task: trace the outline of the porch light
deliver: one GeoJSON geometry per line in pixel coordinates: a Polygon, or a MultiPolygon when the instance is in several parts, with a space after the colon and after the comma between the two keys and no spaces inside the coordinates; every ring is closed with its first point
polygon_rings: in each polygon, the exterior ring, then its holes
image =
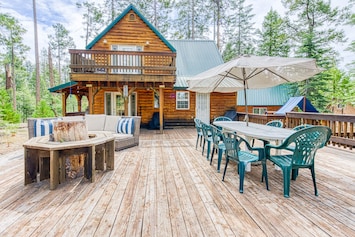
{"type": "Polygon", "coordinates": [[[107,39],[104,39],[103,42],[105,44],[107,44],[107,39]]]}

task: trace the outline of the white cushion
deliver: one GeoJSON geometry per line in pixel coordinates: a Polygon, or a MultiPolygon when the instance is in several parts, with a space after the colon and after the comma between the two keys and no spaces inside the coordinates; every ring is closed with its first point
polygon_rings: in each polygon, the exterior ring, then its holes
{"type": "Polygon", "coordinates": [[[117,133],[128,134],[133,134],[134,132],[134,118],[121,118],[118,122],[117,129],[117,133]]]}
{"type": "Polygon", "coordinates": [[[106,117],[104,128],[104,131],[107,131],[116,132],[117,128],[118,121],[121,119],[121,116],[114,116],[109,115],[107,116],[106,117]]]}
{"type": "Polygon", "coordinates": [[[86,126],[89,132],[90,131],[103,131],[105,124],[106,115],[102,114],[88,114],[86,115],[85,116],[86,126]]]}
{"type": "Polygon", "coordinates": [[[113,135],[116,141],[117,140],[123,140],[129,138],[133,138],[133,135],[131,134],[115,133],[113,135]]]}
{"type": "Polygon", "coordinates": [[[84,120],[84,117],[82,116],[66,116],[62,117],[62,120],[65,121],[80,121],[84,120]]]}

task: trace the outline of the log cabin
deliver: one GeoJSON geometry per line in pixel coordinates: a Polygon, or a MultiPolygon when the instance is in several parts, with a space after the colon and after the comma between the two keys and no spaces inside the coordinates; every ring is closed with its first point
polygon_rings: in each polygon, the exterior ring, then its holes
{"type": "MultiPolygon", "coordinates": [[[[169,125],[193,125],[193,117],[199,117],[206,121],[210,121],[215,117],[222,115],[228,110],[235,110],[236,102],[236,93],[221,94],[219,93],[203,94],[187,91],[186,79],[208,69],[223,63],[223,59],[214,42],[209,40],[166,40],[154,26],[131,4],[83,50],[77,49],[70,49],[70,82],[51,88],[48,91],[62,94],[62,102],[63,116],[68,115],[66,107],[68,96],[73,94],[77,99],[79,112],[87,110],[89,114],[128,115],[136,115],[141,116],[141,126],[148,126],[154,113],[159,114],[159,124],[169,125]],[[81,101],[86,97],[88,101],[88,108],[82,108],[81,101]]],[[[165,126],[160,126],[161,130],[165,126]]]]}

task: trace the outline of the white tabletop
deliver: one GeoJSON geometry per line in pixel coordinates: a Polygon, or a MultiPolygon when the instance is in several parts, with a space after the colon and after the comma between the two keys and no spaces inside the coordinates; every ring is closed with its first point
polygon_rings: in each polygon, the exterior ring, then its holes
{"type": "Polygon", "coordinates": [[[240,134],[242,134],[248,137],[260,139],[270,141],[281,141],[283,140],[295,132],[294,130],[276,127],[253,123],[249,122],[247,127],[246,122],[238,121],[217,121],[212,123],[215,125],[221,127],[226,130],[234,131],[240,134]]]}

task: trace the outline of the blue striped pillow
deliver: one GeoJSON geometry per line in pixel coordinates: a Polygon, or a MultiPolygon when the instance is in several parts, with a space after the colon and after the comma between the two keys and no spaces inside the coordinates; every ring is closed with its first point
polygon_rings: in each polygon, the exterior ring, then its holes
{"type": "Polygon", "coordinates": [[[48,120],[36,119],[34,125],[34,135],[35,137],[49,135],[49,134],[53,134],[53,124],[52,120],[48,120]]]}
{"type": "Polygon", "coordinates": [[[133,134],[134,132],[134,118],[122,118],[118,121],[117,128],[117,133],[129,134],[133,134]]]}

